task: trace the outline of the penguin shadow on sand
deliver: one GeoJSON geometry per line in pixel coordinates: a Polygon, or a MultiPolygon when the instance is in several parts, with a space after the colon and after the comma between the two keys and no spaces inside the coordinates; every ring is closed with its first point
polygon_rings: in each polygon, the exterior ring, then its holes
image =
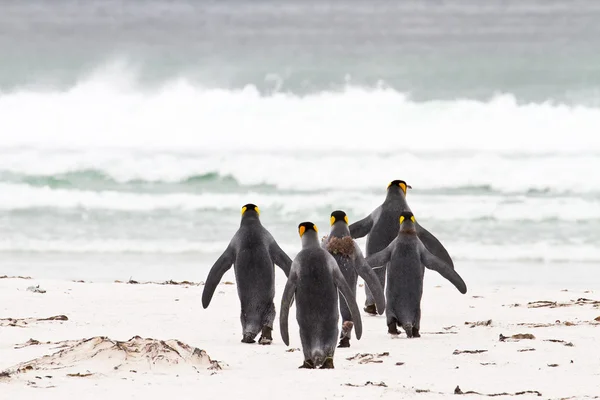
{"type": "MultiPolygon", "coordinates": [[[[408,189],[413,188],[402,180],[394,180],[388,184],[386,196],[383,203],[374,210],[371,214],[349,226],[351,237],[355,239],[367,236],[366,245],[366,253],[367,257],[383,250],[396,238],[399,228],[399,218],[402,213],[411,211],[406,199],[408,189]]],[[[414,228],[417,236],[428,251],[454,269],[453,261],[447,251],[437,238],[415,221],[414,228]]],[[[370,289],[372,285],[365,285],[366,298],[364,311],[372,315],[376,315],[378,306],[370,289]]],[[[386,265],[374,270],[383,289],[385,289],[386,281],[386,265]]]]}
{"type": "Polygon", "coordinates": [[[299,225],[298,230],[302,244],[302,248],[293,261],[282,297],[280,311],[280,328],[282,338],[285,344],[289,346],[288,316],[291,305],[296,301],[296,319],[299,326],[300,338],[304,357],[304,361],[300,368],[309,368],[334,369],[334,364],[333,360],[338,336],[339,308],[339,292],[346,303],[355,332],[358,341],[362,335],[362,323],[359,309],[352,292],[334,257],[322,247],[319,241],[317,227],[311,222],[304,222],[299,225]]]}
{"type": "Polygon", "coordinates": [[[403,211],[399,218],[399,229],[396,237],[390,244],[380,251],[367,257],[366,262],[374,268],[380,268],[387,265],[386,311],[386,320],[389,334],[399,335],[398,326],[402,327],[408,338],[420,338],[421,303],[425,268],[434,270],[449,281],[464,295],[467,291],[466,284],[457,272],[446,262],[439,258],[426,248],[417,233],[417,223],[412,211],[403,211]]]}
{"type": "MultiPolygon", "coordinates": [[[[336,210],[331,213],[330,219],[331,229],[329,235],[322,238],[322,247],[328,251],[334,258],[346,281],[350,289],[353,301],[356,301],[356,291],[358,275],[364,280],[375,300],[378,313],[383,315],[385,308],[385,299],[383,288],[380,283],[378,277],[366,261],[358,244],[351,238],[348,224],[349,222],[347,214],[341,210],[336,210]]],[[[342,318],[342,323],[340,337],[340,341],[338,345],[341,348],[350,347],[351,332],[353,328],[353,320],[350,310],[340,293],[339,298],[340,311],[342,318]]]]}
{"type": "Polygon", "coordinates": [[[267,345],[272,343],[272,334],[273,324],[276,314],[273,300],[275,295],[275,271],[274,264],[278,265],[288,278],[292,262],[290,257],[283,251],[269,232],[261,223],[259,218],[260,212],[258,207],[253,204],[247,204],[242,207],[240,227],[234,235],[228,246],[211,268],[207,277],[202,296],[202,306],[206,309],[209,305],[216,288],[225,273],[233,264],[241,308],[242,343],[255,343],[255,337],[261,332],[259,344],[267,345]]]}

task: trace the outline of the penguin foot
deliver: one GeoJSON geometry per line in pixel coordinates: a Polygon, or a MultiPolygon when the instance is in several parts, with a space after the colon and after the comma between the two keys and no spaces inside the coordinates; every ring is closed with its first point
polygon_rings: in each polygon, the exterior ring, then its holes
{"type": "Polygon", "coordinates": [[[343,337],[340,341],[337,347],[340,348],[345,348],[350,347],[350,339],[347,337],[343,337]]]}
{"type": "Polygon", "coordinates": [[[388,333],[391,335],[398,335],[401,333],[399,332],[398,331],[398,327],[397,327],[395,322],[392,322],[392,323],[388,325],[388,333]]]}
{"type": "Polygon", "coordinates": [[[297,368],[302,369],[314,369],[315,367],[311,360],[305,360],[301,366],[297,368]]]}
{"type": "Polygon", "coordinates": [[[259,344],[264,345],[269,345],[271,344],[273,340],[271,332],[272,332],[272,328],[265,326],[262,329],[262,331],[261,336],[259,340],[259,344]]]}
{"type": "Polygon", "coordinates": [[[321,366],[320,369],[334,369],[333,358],[331,357],[327,357],[321,366]]]}
{"type": "Polygon", "coordinates": [[[413,327],[412,330],[412,336],[415,338],[420,338],[421,336],[419,332],[419,329],[415,327],[413,327]]]}
{"type": "Polygon", "coordinates": [[[407,337],[408,338],[413,338],[413,326],[409,324],[405,325],[403,325],[403,329],[405,330],[407,337]]]}
{"type": "Polygon", "coordinates": [[[353,322],[351,321],[344,321],[342,325],[342,327],[340,335],[340,339],[346,337],[351,338],[351,331],[353,328],[353,322]]]}
{"type": "Polygon", "coordinates": [[[273,340],[268,338],[263,337],[261,336],[258,342],[261,345],[269,345],[271,344],[273,340]]]}
{"type": "Polygon", "coordinates": [[[364,311],[371,315],[377,315],[376,305],[372,304],[364,307],[364,311]]]}
{"type": "Polygon", "coordinates": [[[244,343],[249,343],[247,344],[255,343],[255,341],[253,337],[252,336],[248,334],[244,334],[242,339],[241,342],[244,343]]]}

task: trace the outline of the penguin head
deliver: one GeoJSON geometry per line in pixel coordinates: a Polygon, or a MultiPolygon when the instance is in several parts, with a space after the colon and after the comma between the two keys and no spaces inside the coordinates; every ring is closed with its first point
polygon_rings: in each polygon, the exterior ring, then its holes
{"type": "Polygon", "coordinates": [[[336,210],[331,213],[330,220],[331,227],[330,236],[333,237],[342,238],[346,236],[350,236],[349,223],[348,217],[345,212],[340,210],[336,210]]]}
{"type": "Polygon", "coordinates": [[[299,234],[301,238],[306,234],[312,231],[315,235],[318,233],[318,229],[316,225],[314,223],[310,222],[303,222],[298,225],[299,234]]]}
{"type": "Polygon", "coordinates": [[[393,181],[389,183],[387,188],[388,192],[400,190],[405,195],[406,195],[407,189],[412,189],[412,187],[402,180],[393,180],[393,181]]]}
{"type": "Polygon", "coordinates": [[[316,243],[317,247],[319,245],[318,236],[318,228],[314,223],[306,221],[308,222],[303,222],[299,224],[298,229],[299,235],[302,240],[303,246],[308,244],[312,244],[316,243]]]}
{"type": "Polygon", "coordinates": [[[405,212],[402,212],[399,218],[400,230],[400,232],[407,233],[416,233],[415,225],[416,221],[416,220],[412,212],[408,211],[403,211],[405,212]]]}
{"type": "Polygon", "coordinates": [[[345,212],[340,210],[336,210],[331,213],[330,220],[330,224],[333,225],[337,222],[342,222],[347,225],[349,224],[349,221],[347,216],[345,212]]]}
{"type": "Polygon", "coordinates": [[[260,211],[258,207],[255,204],[249,203],[245,205],[241,208],[241,210],[242,218],[253,217],[257,217],[260,215],[260,211]]]}

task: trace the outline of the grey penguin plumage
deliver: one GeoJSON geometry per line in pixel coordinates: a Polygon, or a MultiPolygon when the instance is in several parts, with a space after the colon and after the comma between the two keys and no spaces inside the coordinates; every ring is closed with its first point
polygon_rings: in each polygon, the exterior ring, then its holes
{"type": "Polygon", "coordinates": [[[234,265],[238,296],[241,304],[241,321],[243,333],[242,343],[255,343],[254,338],[261,332],[260,344],[270,344],[272,340],[271,332],[276,314],[273,300],[275,295],[275,275],[274,264],[278,265],[288,277],[292,262],[290,258],[279,246],[276,241],[266,228],[262,225],[259,218],[260,210],[255,204],[246,204],[242,209],[242,215],[239,229],[234,235],[226,249],[213,265],[207,277],[202,296],[202,306],[206,309],[209,305],[215,290],[225,272],[234,265]]]}
{"type": "Polygon", "coordinates": [[[400,226],[396,238],[383,250],[367,257],[367,262],[375,268],[387,264],[386,315],[389,334],[398,334],[397,326],[402,326],[409,338],[419,337],[421,314],[420,306],[423,290],[423,282],[425,267],[436,271],[450,282],[463,294],[467,291],[466,284],[460,276],[449,264],[432,254],[424,245],[418,236],[416,227],[417,223],[411,211],[405,211],[400,215],[399,222],[400,226]]]}
{"type": "MultiPolygon", "coordinates": [[[[406,199],[406,191],[412,187],[402,180],[394,180],[388,185],[386,197],[383,203],[374,210],[371,214],[349,226],[351,237],[356,239],[367,235],[366,252],[367,257],[380,251],[387,247],[397,235],[399,227],[399,218],[402,212],[411,210],[406,199]]],[[[437,238],[416,222],[415,226],[418,237],[428,250],[454,268],[453,262],[447,251],[437,238]]],[[[376,314],[375,300],[369,288],[365,287],[366,298],[364,310],[372,315],[376,314]]],[[[385,266],[375,271],[383,288],[385,288],[385,266]]]]}
{"type": "Polygon", "coordinates": [[[346,281],[335,260],[331,254],[321,247],[317,234],[317,227],[311,222],[302,222],[298,228],[302,243],[302,248],[293,261],[288,279],[283,292],[280,311],[280,328],[282,339],[289,346],[288,318],[290,305],[296,300],[296,315],[304,357],[304,362],[301,368],[334,368],[333,359],[336,347],[338,331],[339,312],[338,307],[338,291],[342,294],[350,310],[357,339],[362,336],[362,323],[359,308],[346,281]]]}
{"type": "MultiPolygon", "coordinates": [[[[336,210],[331,213],[330,219],[331,229],[329,235],[322,240],[322,247],[328,251],[334,258],[351,290],[353,300],[356,300],[357,277],[360,276],[373,294],[379,313],[383,315],[385,308],[385,296],[381,285],[376,274],[367,263],[358,244],[351,238],[348,226],[348,216],[343,210],[336,210]]],[[[342,318],[342,326],[339,347],[350,347],[351,332],[353,325],[351,313],[341,294],[339,295],[340,307],[340,311],[342,318]]]]}

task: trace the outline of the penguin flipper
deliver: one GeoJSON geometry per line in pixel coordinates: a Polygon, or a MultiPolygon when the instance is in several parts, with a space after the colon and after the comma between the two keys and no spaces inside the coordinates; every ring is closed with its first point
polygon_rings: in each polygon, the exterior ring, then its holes
{"type": "Polygon", "coordinates": [[[235,253],[234,248],[231,243],[214,264],[209,272],[203,291],[202,298],[202,306],[206,309],[210,303],[215,290],[225,272],[230,269],[235,260],[235,253]]]}
{"type": "Polygon", "coordinates": [[[289,277],[290,269],[292,264],[292,260],[290,258],[280,247],[274,239],[269,247],[269,252],[275,264],[279,266],[283,271],[287,277],[289,277]]]}
{"type": "Polygon", "coordinates": [[[436,271],[450,282],[463,294],[467,293],[467,288],[465,283],[458,273],[452,268],[442,260],[437,257],[431,253],[423,246],[421,249],[421,262],[429,269],[436,271]]]}
{"type": "Polygon", "coordinates": [[[391,257],[392,249],[395,246],[397,238],[396,238],[384,249],[376,253],[369,255],[366,259],[367,264],[373,269],[381,268],[385,266],[389,262],[391,257]]]}
{"type": "Polygon", "coordinates": [[[357,266],[357,273],[363,279],[373,295],[376,303],[376,309],[381,316],[385,311],[385,297],[383,289],[376,274],[373,271],[370,266],[366,261],[358,245],[355,242],[355,266],[357,266]]]}
{"type": "Polygon", "coordinates": [[[454,265],[452,260],[449,254],[445,248],[437,238],[423,227],[417,222],[415,224],[418,237],[428,250],[434,255],[449,265],[451,269],[454,269],[454,265]]]}
{"type": "Polygon", "coordinates": [[[352,238],[361,238],[367,235],[371,230],[373,226],[374,221],[371,214],[366,217],[349,225],[350,234],[352,238]]]}
{"type": "Polygon", "coordinates": [[[295,273],[291,273],[286,283],[282,296],[280,311],[280,316],[279,320],[280,324],[280,332],[284,343],[289,347],[289,334],[288,325],[289,309],[292,305],[296,289],[297,277],[295,273]]]}
{"type": "Polygon", "coordinates": [[[350,311],[357,340],[361,339],[362,333],[362,322],[359,308],[347,282],[344,277],[335,260],[331,257],[330,263],[332,263],[333,277],[338,290],[343,296],[350,311]]]}

